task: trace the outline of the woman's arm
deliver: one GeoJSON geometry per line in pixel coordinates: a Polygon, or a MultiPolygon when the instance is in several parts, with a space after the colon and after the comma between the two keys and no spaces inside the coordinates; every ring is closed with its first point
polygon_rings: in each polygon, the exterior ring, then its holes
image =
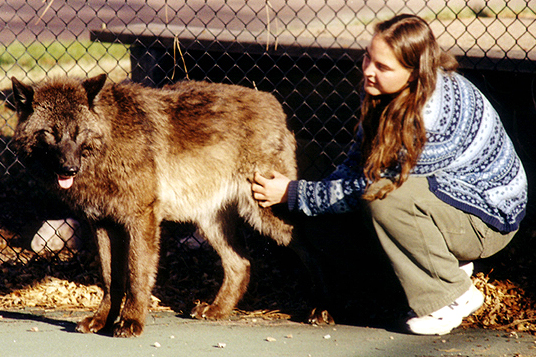
{"type": "Polygon", "coordinates": [[[273,172],[271,178],[266,178],[256,172],[252,185],[253,197],[258,201],[260,206],[265,208],[276,204],[288,202],[289,211],[299,211],[310,216],[329,213],[342,213],[356,210],[359,205],[360,198],[367,186],[362,170],[358,166],[358,156],[354,151],[357,147],[356,145],[349,153],[348,158],[326,179],[319,181],[308,181],[304,180],[292,181],[278,172],[273,172]]]}
{"type": "Polygon", "coordinates": [[[294,207],[291,207],[292,198],[292,194],[289,194],[289,207],[301,212],[309,216],[314,216],[324,214],[336,214],[350,212],[359,209],[361,197],[367,186],[366,180],[361,171],[355,171],[351,168],[339,166],[337,170],[337,178],[330,178],[319,181],[312,181],[300,180],[296,182],[294,189],[288,191],[295,191],[294,207]]]}
{"type": "Polygon", "coordinates": [[[347,159],[337,167],[335,171],[325,179],[320,181],[308,181],[304,180],[294,181],[277,172],[272,172],[272,178],[266,178],[256,172],[252,186],[253,196],[259,203],[260,207],[269,207],[276,204],[288,202],[289,211],[300,211],[305,214],[311,216],[327,213],[342,213],[357,209],[359,200],[367,185],[360,165],[361,155],[359,150],[362,137],[362,131],[360,127],[356,135],[356,142],[349,151],[347,159]]]}

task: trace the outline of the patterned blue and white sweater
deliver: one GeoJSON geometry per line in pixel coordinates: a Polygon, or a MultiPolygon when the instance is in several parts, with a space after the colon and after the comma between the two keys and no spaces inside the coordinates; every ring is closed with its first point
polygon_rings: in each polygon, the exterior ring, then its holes
{"type": "MultiPolygon", "coordinates": [[[[427,140],[422,153],[411,174],[427,177],[430,189],[438,198],[455,207],[479,217],[488,224],[503,232],[508,232],[516,230],[525,214],[527,201],[527,178],[521,162],[496,112],[489,102],[473,84],[459,74],[446,74],[440,71],[435,91],[425,107],[423,115],[426,129],[427,140]]],[[[321,181],[292,181],[289,187],[289,209],[299,211],[311,216],[329,213],[342,213],[356,210],[367,182],[362,170],[359,166],[360,158],[359,148],[361,135],[358,131],[356,142],[348,154],[348,158],[327,178],[321,181]]]]}

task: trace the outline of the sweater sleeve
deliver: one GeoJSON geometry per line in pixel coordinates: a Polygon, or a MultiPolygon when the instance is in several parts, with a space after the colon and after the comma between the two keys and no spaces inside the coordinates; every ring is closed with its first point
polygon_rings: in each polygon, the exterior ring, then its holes
{"type": "MultiPolygon", "coordinates": [[[[325,179],[320,181],[307,181],[305,180],[293,181],[289,184],[288,193],[288,206],[290,211],[298,211],[310,216],[314,216],[322,214],[332,214],[350,212],[358,209],[360,198],[364,191],[367,185],[362,169],[358,165],[360,161],[359,140],[352,147],[348,154],[348,158],[340,165],[336,169],[332,174],[325,179]]],[[[358,132],[358,139],[361,137],[358,132]]]]}

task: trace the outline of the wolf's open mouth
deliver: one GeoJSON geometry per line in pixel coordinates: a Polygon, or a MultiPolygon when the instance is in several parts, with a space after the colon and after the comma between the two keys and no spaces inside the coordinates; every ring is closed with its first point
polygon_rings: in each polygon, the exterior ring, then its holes
{"type": "Polygon", "coordinates": [[[60,187],[64,189],[69,189],[72,185],[74,181],[74,176],[68,176],[58,175],[58,182],[60,187]]]}

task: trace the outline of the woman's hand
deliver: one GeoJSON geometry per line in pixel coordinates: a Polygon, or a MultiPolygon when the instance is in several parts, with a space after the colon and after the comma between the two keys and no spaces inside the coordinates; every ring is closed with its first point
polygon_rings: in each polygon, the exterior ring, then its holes
{"type": "Polygon", "coordinates": [[[255,174],[254,181],[252,184],[253,197],[258,201],[260,206],[264,208],[277,204],[287,202],[288,198],[288,186],[291,180],[279,172],[273,171],[272,174],[273,178],[265,178],[257,172],[255,174]]]}

